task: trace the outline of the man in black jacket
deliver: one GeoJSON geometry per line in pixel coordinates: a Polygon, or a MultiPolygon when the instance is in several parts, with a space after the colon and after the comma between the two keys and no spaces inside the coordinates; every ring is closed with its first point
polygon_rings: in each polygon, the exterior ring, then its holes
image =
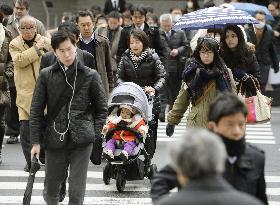
{"type": "Polygon", "coordinates": [[[121,13],[123,13],[125,11],[126,1],[124,0],[106,0],[104,6],[104,12],[106,15],[110,13],[112,11],[117,11],[121,13]]]}
{"type": "Polygon", "coordinates": [[[45,121],[46,125],[44,132],[44,143],[46,147],[46,173],[44,187],[44,198],[47,204],[58,204],[60,185],[63,181],[65,177],[65,171],[68,166],[71,166],[69,177],[69,204],[83,204],[86,186],[87,170],[90,156],[95,138],[100,135],[103,126],[107,115],[107,101],[104,89],[100,77],[96,71],[87,67],[80,63],[76,56],[76,40],[74,35],[65,31],[58,31],[52,36],[51,43],[58,60],[56,64],[42,70],[36,84],[31,107],[30,131],[32,148],[30,156],[39,158],[42,127],[45,121]],[[46,107],[48,108],[46,119],[44,121],[44,111],[46,107]]]}
{"type": "Polygon", "coordinates": [[[174,193],[173,195],[164,197],[155,203],[157,205],[169,205],[173,204],[180,205],[237,205],[261,205],[261,202],[248,194],[237,191],[226,182],[221,175],[224,169],[224,162],[226,155],[225,147],[217,135],[204,129],[192,129],[185,132],[180,141],[173,146],[171,152],[171,158],[176,171],[178,180],[182,187],[178,193],[174,193]]]}
{"type": "MultiPolygon", "coordinates": [[[[247,110],[244,104],[233,94],[221,94],[210,105],[208,117],[208,128],[219,135],[225,144],[228,155],[226,162],[226,167],[223,176],[233,187],[240,191],[242,191],[254,196],[266,204],[268,204],[266,193],[266,187],[264,175],[265,158],[264,153],[262,150],[245,142],[246,118],[247,110]]],[[[156,201],[166,194],[177,185],[179,185],[178,180],[176,183],[176,173],[170,166],[166,166],[151,180],[151,196],[154,202],[156,201]]]]}
{"type": "Polygon", "coordinates": [[[279,60],[277,54],[276,48],[274,42],[274,34],[273,30],[266,25],[266,14],[262,11],[257,11],[254,18],[260,22],[259,24],[254,24],[254,26],[249,28],[247,31],[248,35],[248,41],[256,45],[256,56],[260,67],[261,75],[261,79],[260,84],[262,93],[265,93],[265,89],[268,79],[269,75],[269,71],[271,67],[274,69],[274,73],[278,73],[279,71],[279,60]]]}
{"type": "MultiPolygon", "coordinates": [[[[169,110],[171,110],[178,94],[181,86],[182,77],[182,72],[184,68],[187,54],[188,43],[184,32],[179,30],[178,31],[172,30],[172,14],[162,14],[160,17],[160,25],[161,29],[160,30],[161,38],[165,40],[168,46],[166,49],[168,54],[164,62],[164,66],[167,73],[166,84],[167,90],[166,94],[161,95],[161,99],[165,99],[163,95],[166,95],[169,107],[169,110]]],[[[161,121],[165,119],[164,115],[166,106],[164,100],[162,102],[161,107],[160,119],[161,121]]]]}
{"type": "Polygon", "coordinates": [[[122,54],[129,48],[128,44],[128,40],[130,33],[132,29],[140,29],[144,31],[147,35],[149,38],[149,47],[155,49],[155,51],[159,56],[162,62],[166,55],[167,55],[166,50],[167,45],[165,41],[160,38],[159,28],[157,27],[149,27],[147,23],[145,22],[146,16],[146,10],[142,7],[133,7],[132,10],[132,15],[133,25],[131,26],[124,27],[121,33],[118,50],[117,53],[117,62],[119,63],[121,59],[122,54]]]}

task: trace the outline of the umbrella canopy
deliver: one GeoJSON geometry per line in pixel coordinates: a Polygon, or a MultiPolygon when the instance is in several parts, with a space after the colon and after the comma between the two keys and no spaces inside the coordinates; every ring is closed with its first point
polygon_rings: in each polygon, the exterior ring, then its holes
{"type": "Polygon", "coordinates": [[[246,24],[259,23],[252,16],[245,12],[244,11],[227,8],[213,7],[209,7],[211,8],[202,9],[183,15],[175,24],[173,27],[174,30],[184,29],[193,30],[191,29],[214,28],[218,28],[226,26],[227,24],[231,24],[238,25],[246,24]]]}
{"type": "Polygon", "coordinates": [[[251,3],[230,3],[234,8],[235,9],[245,11],[251,15],[254,16],[256,11],[261,11],[265,12],[267,20],[274,20],[274,18],[270,12],[267,7],[251,3]]]}
{"type": "Polygon", "coordinates": [[[28,180],[26,188],[23,199],[23,205],[30,205],[31,198],[33,187],[35,176],[36,172],[40,169],[40,164],[38,163],[38,159],[34,156],[31,162],[31,166],[30,168],[28,180]]]}

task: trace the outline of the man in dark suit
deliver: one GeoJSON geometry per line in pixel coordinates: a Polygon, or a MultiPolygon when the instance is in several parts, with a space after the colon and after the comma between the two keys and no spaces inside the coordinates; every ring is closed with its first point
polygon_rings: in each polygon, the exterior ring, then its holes
{"type": "Polygon", "coordinates": [[[124,0],[106,0],[105,3],[104,8],[104,12],[106,15],[110,13],[112,11],[117,11],[121,13],[123,13],[125,10],[126,1],[124,0]]]}
{"type": "Polygon", "coordinates": [[[167,196],[158,201],[155,205],[168,205],[172,204],[181,205],[225,205],[223,204],[232,205],[261,205],[262,203],[258,200],[247,194],[237,191],[226,182],[221,175],[224,169],[224,162],[226,158],[226,152],[225,147],[221,139],[213,133],[204,129],[194,129],[192,130],[188,130],[181,139],[179,143],[173,145],[171,152],[171,158],[176,171],[178,180],[182,187],[180,191],[170,196],[167,196]]]}
{"type": "Polygon", "coordinates": [[[167,51],[166,48],[168,47],[167,43],[163,40],[161,39],[160,35],[159,28],[154,26],[149,26],[146,22],[146,11],[143,7],[139,6],[136,6],[132,8],[132,17],[133,25],[124,27],[121,33],[118,50],[117,53],[117,62],[120,62],[122,54],[128,49],[128,41],[130,33],[133,29],[140,29],[146,33],[149,38],[149,47],[155,49],[155,51],[159,56],[162,62],[167,55],[167,51]]]}

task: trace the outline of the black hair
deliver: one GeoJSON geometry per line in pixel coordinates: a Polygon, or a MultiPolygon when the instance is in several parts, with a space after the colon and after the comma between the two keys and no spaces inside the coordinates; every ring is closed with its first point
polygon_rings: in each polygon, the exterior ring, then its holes
{"type": "Polygon", "coordinates": [[[29,10],[29,4],[28,0],[14,0],[13,5],[15,6],[16,3],[20,5],[21,6],[23,6],[27,9],[25,10],[29,10]]]}
{"type": "Polygon", "coordinates": [[[255,15],[254,15],[255,17],[258,13],[259,14],[266,16],[266,13],[262,10],[257,10],[256,12],[255,10],[255,15]]]}
{"type": "Polygon", "coordinates": [[[70,31],[63,30],[59,30],[53,34],[51,38],[51,45],[54,51],[56,51],[61,43],[67,40],[70,40],[73,45],[76,45],[76,39],[74,34],[69,32],[70,31]]]}
{"type": "Polygon", "coordinates": [[[60,30],[64,30],[74,34],[76,37],[76,39],[79,38],[80,32],[79,26],[76,24],[72,22],[68,21],[61,23],[58,27],[58,31],[60,30]]]}
{"type": "Polygon", "coordinates": [[[172,7],[171,9],[170,7],[169,13],[172,13],[174,9],[175,10],[181,10],[182,14],[183,12],[183,10],[179,7],[172,7]]]}
{"type": "Polygon", "coordinates": [[[133,8],[132,6],[131,12],[133,16],[135,12],[139,12],[142,16],[146,16],[147,11],[146,10],[144,7],[140,6],[134,6],[133,8]]]}
{"type": "Polygon", "coordinates": [[[136,38],[137,39],[142,42],[143,46],[143,51],[147,48],[149,47],[149,39],[146,33],[143,31],[139,29],[133,29],[130,34],[130,36],[128,42],[128,47],[130,47],[130,37],[136,38]]]}
{"type": "Polygon", "coordinates": [[[240,27],[236,25],[227,25],[229,26],[225,27],[224,31],[221,36],[220,49],[221,56],[224,60],[227,66],[232,69],[239,66],[246,64],[248,60],[247,58],[251,56],[253,51],[251,51],[248,47],[245,41],[244,35],[240,27]],[[237,47],[233,50],[231,50],[228,46],[226,42],[226,32],[230,30],[232,31],[237,35],[238,41],[237,47]]]}
{"type": "Polygon", "coordinates": [[[93,15],[91,11],[87,10],[81,10],[83,11],[79,11],[77,14],[76,19],[76,23],[78,23],[79,19],[79,17],[85,17],[89,16],[93,22],[94,20],[93,15]]]}
{"type": "Polygon", "coordinates": [[[221,118],[229,116],[235,114],[240,113],[240,112],[246,117],[248,113],[247,109],[245,105],[235,94],[231,93],[219,93],[217,97],[210,103],[209,107],[208,118],[208,122],[215,122],[217,125],[221,119],[221,118]]]}
{"type": "Polygon", "coordinates": [[[218,70],[225,69],[225,65],[219,54],[219,45],[218,41],[214,38],[208,35],[201,37],[197,40],[197,46],[195,50],[194,51],[193,56],[196,60],[202,64],[203,64],[200,57],[200,51],[202,50],[209,51],[213,51],[214,55],[213,66],[213,68],[218,69],[218,70]]]}
{"type": "Polygon", "coordinates": [[[12,15],[13,13],[13,8],[7,4],[2,4],[0,7],[0,12],[1,12],[5,15],[12,15]]]}
{"type": "Polygon", "coordinates": [[[116,19],[120,19],[122,16],[119,12],[115,11],[111,11],[107,16],[107,19],[112,18],[116,19]]]}
{"type": "Polygon", "coordinates": [[[103,19],[104,20],[107,22],[107,19],[105,15],[101,15],[97,17],[95,21],[97,24],[98,21],[103,19]]]}

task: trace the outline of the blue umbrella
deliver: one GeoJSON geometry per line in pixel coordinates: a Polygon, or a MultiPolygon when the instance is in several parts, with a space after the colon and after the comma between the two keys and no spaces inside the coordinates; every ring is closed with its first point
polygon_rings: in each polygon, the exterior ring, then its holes
{"type": "Polygon", "coordinates": [[[261,11],[265,12],[267,20],[271,20],[274,21],[274,18],[270,12],[267,7],[251,3],[230,3],[234,8],[235,9],[245,11],[251,15],[254,16],[256,11],[261,11]]]}
{"type": "Polygon", "coordinates": [[[258,23],[252,16],[245,12],[244,11],[227,8],[214,7],[210,7],[210,8],[201,9],[184,15],[173,25],[173,29],[175,30],[184,29],[192,30],[197,29],[218,28],[226,26],[227,24],[231,24],[238,25],[258,23]]]}

